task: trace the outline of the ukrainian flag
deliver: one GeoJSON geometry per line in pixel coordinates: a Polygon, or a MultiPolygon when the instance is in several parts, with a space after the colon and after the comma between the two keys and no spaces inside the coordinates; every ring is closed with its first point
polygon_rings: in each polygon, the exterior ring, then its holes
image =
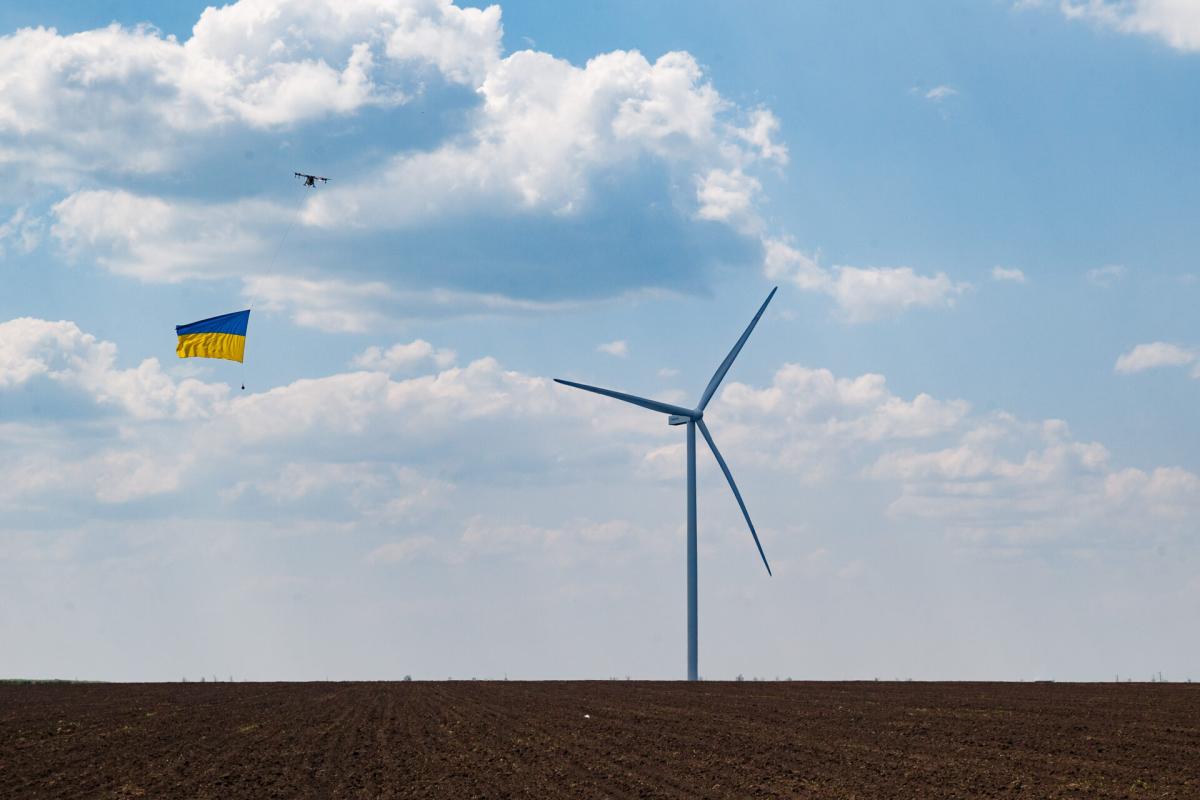
{"type": "Polygon", "coordinates": [[[250,310],[240,311],[222,315],[184,325],[176,325],[176,332],[178,337],[177,354],[180,358],[195,357],[217,358],[243,362],[246,335],[250,310]]]}

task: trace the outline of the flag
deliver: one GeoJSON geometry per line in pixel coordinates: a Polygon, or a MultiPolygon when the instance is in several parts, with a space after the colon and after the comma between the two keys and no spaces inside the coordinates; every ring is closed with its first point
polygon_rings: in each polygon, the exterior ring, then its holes
{"type": "Polygon", "coordinates": [[[206,319],[183,325],[176,325],[176,332],[178,337],[177,354],[180,358],[194,357],[217,358],[243,362],[246,333],[250,311],[248,309],[206,319]]]}

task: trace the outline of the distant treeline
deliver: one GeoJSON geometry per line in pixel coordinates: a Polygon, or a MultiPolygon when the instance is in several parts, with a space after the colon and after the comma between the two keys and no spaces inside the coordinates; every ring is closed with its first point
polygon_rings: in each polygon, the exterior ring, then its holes
{"type": "Polygon", "coordinates": [[[12,678],[4,679],[0,678],[0,685],[20,685],[43,684],[91,684],[106,683],[106,681],[70,679],[47,679],[25,678],[12,678]]]}

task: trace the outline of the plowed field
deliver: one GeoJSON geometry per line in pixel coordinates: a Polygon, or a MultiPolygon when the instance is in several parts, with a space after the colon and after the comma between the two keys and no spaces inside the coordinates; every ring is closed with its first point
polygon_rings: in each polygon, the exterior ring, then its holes
{"type": "Polygon", "coordinates": [[[0,796],[7,798],[727,798],[778,797],[890,800],[925,798],[1200,798],[1200,685],[1183,684],[665,683],[621,682],[462,682],[412,683],[0,685],[0,796]]]}

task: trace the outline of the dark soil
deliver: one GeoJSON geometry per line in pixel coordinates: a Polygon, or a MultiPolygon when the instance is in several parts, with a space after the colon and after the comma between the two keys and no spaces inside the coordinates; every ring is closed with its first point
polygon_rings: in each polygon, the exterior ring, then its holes
{"type": "Polygon", "coordinates": [[[855,798],[862,800],[934,798],[1200,798],[1200,684],[732,683],[613,682],[467,682],[409,683],[0,685],[0,797],[7,798],[638,798],[855,798]]]}

